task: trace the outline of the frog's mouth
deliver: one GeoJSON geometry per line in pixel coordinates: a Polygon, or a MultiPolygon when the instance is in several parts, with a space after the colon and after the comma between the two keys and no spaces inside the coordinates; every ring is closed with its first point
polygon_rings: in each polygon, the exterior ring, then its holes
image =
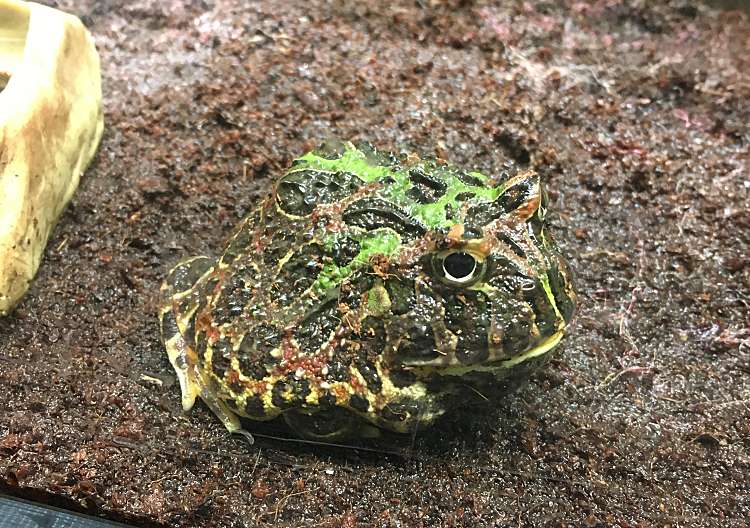
{"type": "Polygon", "coordinates": [[[469,373],[480,372],[486,372],[494,375],[499,378],[504,378],[510,369],[520,364],[535,358],[543,356],[549,352],[557,346],[565,333],[562,328],[545,339],[533,348],[503,361],[491,363],[469,365],[439,366],[429,366],[417,367],[413,370],[419,370],[424,373],[435,374],[443,376],[463,376],[469,373]]]}

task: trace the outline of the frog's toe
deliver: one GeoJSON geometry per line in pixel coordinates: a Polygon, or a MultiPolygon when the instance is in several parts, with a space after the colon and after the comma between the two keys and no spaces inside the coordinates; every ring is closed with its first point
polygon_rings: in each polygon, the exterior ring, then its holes
{"type": "Polygon", "coordinates": [[[254,444],[254,439],[251,433],[243,429],[238,416],[231,410],[229,406],[207,387],[204,387],[200,394],[202,400],[220,420],[228,431],[233,434],[243,435],[250,445],[254,444]]]}

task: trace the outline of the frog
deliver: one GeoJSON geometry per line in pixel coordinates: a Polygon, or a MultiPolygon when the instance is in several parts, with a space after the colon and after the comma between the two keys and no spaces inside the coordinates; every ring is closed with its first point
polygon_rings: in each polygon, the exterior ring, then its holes
{"type": "Polygon", "coordinates": [[[160,328],[162,341],[180,384],[183,410],[189,411],[199,397],[230,431],[254,439],[242,423],[282,418],[297,435],[307,439],[329,441],[358,436],[376,436],[378,431],[414,434],[431,426],[439,418],[463,412],[469,393],[502,397],[520,386],[552,356],[571,325],[578,302],[569,267],[547,229],[548,199],[537,171],[503,159],[498,170],[489,175],[436,158],[422,158],[412,153],[393,154],[364,143],[329,141],[299,157],[273,184],[271,192],[235,227],[219,257],[193,256],[181,260],[168,273],[161,287],[160,328]]]}

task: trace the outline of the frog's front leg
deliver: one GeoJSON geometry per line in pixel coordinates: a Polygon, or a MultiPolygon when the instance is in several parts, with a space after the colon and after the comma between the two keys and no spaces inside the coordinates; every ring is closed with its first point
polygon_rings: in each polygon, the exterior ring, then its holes
{"type": "Polygon", "coordinates": [[[183,260],[171,270],[161,288],[162,300],[160,314],[160,324],[161,336],[169,358],[180,383],[183,410],[188,411],[193,407],[196,397],[200,397],[224,425],[229,432],[243,435],[251,445],[254,441],[252,435],[243,429],[237,415],[219,398],[201,369],[202,364],[201,359],[193,348],[194,343],[186,341],[185,335],[194,335],[194,329],[188,330],[193,313],[198,307],[198,303],[191,303],[189,297],[201,294],[196,286],[202,277],[206,276],[213,269],[214,261],[207,257],[199,256],[183,260]]]}

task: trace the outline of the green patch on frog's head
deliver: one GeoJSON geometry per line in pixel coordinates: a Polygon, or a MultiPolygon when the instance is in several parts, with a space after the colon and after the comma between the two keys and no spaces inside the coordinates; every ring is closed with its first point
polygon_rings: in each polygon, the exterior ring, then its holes
{"type": "MultiPolygon", "coordinates": [[[[491,178],[479,172],[470,172],[444,162],[383,154],[368,145],[356,147],[351,143],[340,143],[304,154],[276,184],[276,201],[279,212],[291,218],[312,217],[316,225],[316,236],[333,256],[333,260],[324,266],[312,290],[319,293],[336,286],[355,270],[372,265],[373,258],[379,256],[391,262],[397,260],[405,247],[411,248],[409,262],[414,263],[420,252],[445,252],[446,247],[434,244],[436,240],[450,240],[454,248],[464,244],[478,246],[469,239],[478,239],[500,219],[507,219],[515,215],[517,223],[524,223],[539,207],[539,179],[533,171],[519,172],[510,164],[496,177],[491,178]],[[463,241],[451,239],[460,225],[463,241]]],[[[469,262],[466,257],[453,257],[444,262],[458,275],[449,275],[459,285],[465,278],[469,262]]],[[[476,269],[483,269],[484,256],[469,252],[480,264],[476,269]]]]}
{"type": "Polygon", "coordinates": [[[401,244],[400,237],[390,229],[377,229],[369,232],[344,234],[340,233],[326,238],[325,246],[334,251],[343,244],[346,239],[353,249],[347,256],[337,258],[336,252],[330,262],[326,263],[310,289],[316,295],[320,295],[334,288],[338,287],[341,282],[355,271],[372,265],[373,261],[379,257],[387,260],[397,254],[401,244]]]}
{"type": "Polygon", "coordinates": [[[400,223],[404,229],[399,234],[420,236],[430,229],[448,229],[456,223],[462,223],[470,207],[494,202],[505,190],[504,181],[509,178],[509,171],[504,172],[499,178],[492,179],[479,172],[469,172],[446,163],[404,156],[398,158],[380,153],[368,145],[357,147],[350,143],[343,143],[337,148],[310,152],[298,159],[277,185],[277,196],[282,209],[293,215],[310,214],[315,205],[337,202],[348,196],[354,197],[343,214],[357,226],[367,229],[377,222],[388,224],[400,223]]]}

